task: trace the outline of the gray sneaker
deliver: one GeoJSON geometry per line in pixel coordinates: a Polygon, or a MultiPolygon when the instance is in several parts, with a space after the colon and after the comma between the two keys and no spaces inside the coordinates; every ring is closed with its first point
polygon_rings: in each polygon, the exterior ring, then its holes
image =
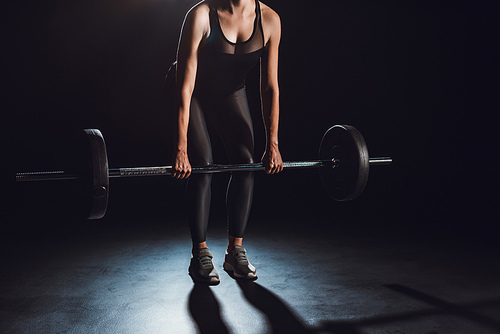
{"type": "Polygon", "coordinates": [[[189,269],[189,274],[194,282],[198,282],[207,284],[212,285],[216,285],[220,283],[219,275],[213,264],[213,255],[210,253],[208,248],[204,248],[199,250],[199,252],[195,254],[192,254],[189,269]]]}
{"type": "Polygon", "coordinates": [[[246,250],[240,246],[235,246],[235,249],[230,252],[226,250],[225,255],[225,260],[223,266],[224,270],[238,278],[248,279],[253,280],[257,279],[256,268],[250,263],[246,254],[246,250]]]}

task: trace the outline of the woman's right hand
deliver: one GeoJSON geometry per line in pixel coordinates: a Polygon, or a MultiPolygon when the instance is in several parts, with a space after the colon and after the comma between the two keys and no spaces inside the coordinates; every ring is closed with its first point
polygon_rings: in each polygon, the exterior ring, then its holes
{"type": "Polygon", "coordinates": [[[184,179],[189,177],[191,173],[191,166],[188,157],[187,151],[185,150],[180,150],[175,153],[174,152],[173,165],[173,170],[172,177],[179,179],[184,179]]]}

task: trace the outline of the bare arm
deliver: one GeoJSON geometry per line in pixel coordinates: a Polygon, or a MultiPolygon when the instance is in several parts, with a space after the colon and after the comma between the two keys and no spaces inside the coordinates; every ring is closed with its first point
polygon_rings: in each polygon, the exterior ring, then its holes
{"type": "Polygon", "coordinates": [[[281,37],[281,23],[278,15],[268,7],[263,13],[263,18],[264,30],[269,32],[266,43],[264,55],[261,60],[261,85],[262,107],[263,119],[266,132],[266,148],[262,161],[266,167],[266,173],[275,173],[279,172],[284,168],[278,146],[279,103],[278,66],[278,61],[279,45],[281,37]]]}
{"type": "Polygon", "coordinates": [[[184,22],[179,43],[177,56],[176,97],[178,111],[177,115],[176,138],[176,143],[174,149],[174,171],[173,176],[177,178],[188,178],[191,172],[191,167],[187,153],[187,137],[191,99],[194,90],[198,61],[198,54],[200,46],[205,37],[208,33],[209,27],[208,8],[203,5],[195,7],[189,11],[184,22]]]}

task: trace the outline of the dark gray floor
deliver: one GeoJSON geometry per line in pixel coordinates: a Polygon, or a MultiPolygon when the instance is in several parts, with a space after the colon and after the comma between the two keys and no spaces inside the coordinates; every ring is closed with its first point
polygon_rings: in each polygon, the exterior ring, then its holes
{"type": "Polygon", "coordinates": [[[21,233],[4,248],[0,284],[0,333],[306,333],[500,333],[500,272],[496,255],[486,250],[476,250],[471,246],[451,245],[410,236],[391,236],[380,231],[359,233],[354,229],[332,233],[333,229],[320,234],[312,232],[315,221],[299,221],[288,227],[282,222],[265,222],[254,218],[247,234],[245,246],[253,263],[258,269],[259,279],[255,282],[234,281],[222,269],[225,242],[223,222],[211,222],[209,242],[222,283],[217,287],[194,286],[187,274],[190,244],[188,230],[179,223],[161,224],[137,221],[120,227],[116,224],[106,224],[106,220],[59,230],[57,234],[47,231],[24,240],[21,233]]]}

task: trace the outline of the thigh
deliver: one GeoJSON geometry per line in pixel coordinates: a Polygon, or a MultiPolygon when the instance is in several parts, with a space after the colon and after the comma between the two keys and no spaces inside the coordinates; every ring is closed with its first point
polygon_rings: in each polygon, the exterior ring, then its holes
{"type": "Polygon", "coordinates": [[[254,137],[253,126],[249,107],[245,89],[244,88],[235,92],[221,102],[220,106],[210,115],[214,117],[213,122],[222,141],[230,163],[250,163],[254,161],[253,155],[254,153],[254,137]]]}
{"type": "Polygon", "coordinates": [[[190,118],[188,132],[188,155],[190,162],[193,167],[200,167],[213,164],[212,150],[211,145],[210,138],[202,106],[196,97],[193,97],[191,101],[190,118]]]}

